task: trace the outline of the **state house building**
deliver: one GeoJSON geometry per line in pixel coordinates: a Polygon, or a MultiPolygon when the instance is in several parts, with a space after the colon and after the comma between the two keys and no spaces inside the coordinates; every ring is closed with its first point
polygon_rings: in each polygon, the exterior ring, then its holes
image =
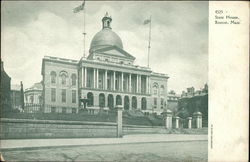
{"type": "Polygon", "coordinates": [[[80,61],[61,58],[45,56],[42,63],[43,104],[45,105],[43,111],[46,113],[77,113],[82,106],[79,102],[80,98],[84,98],[88,99],[87,108],[90,109],[97,110],[101,108],[106,109],[111,109],[115,107],[115,105],[123,105],[124,110],[138,109],[144,112],[160,114],[166,108],[167,102],[167,82],[169,77],[165,74],[155,73],[150,68],[134,65],[135,57],[130,54],[123,49],[123,44],[121,38],[112,30],[111,25],[112,18],[106,14],[102,20],[102,30],[97,33],[92,40],[87,58],[82,58],[80,61]]]}

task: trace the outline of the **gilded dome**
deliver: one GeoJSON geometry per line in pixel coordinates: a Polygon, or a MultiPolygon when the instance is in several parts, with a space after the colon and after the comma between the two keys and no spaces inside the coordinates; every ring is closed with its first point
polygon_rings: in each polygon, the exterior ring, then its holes
{"type": "Polygon", "coordinates": [[[116,46],[122,49],[123,49],[123,46],[121,38],[114,32],[109,28],[104,28],[96,34],[93,38],[91,42],[90,49],[91,50],[100,48],[105,47],[112,46],[116,46]]]}
{"type": "Polygon", "coordinates": [[[107,12],[104,17],[102,19],[102,30],[97,33],[92,40],[90,46],[90,51],[101,48],[106,47],[113,46],[117,46],[119,48],[123,49],[123,46],[121,38],[114,32],[112,31],[111,24],[112,20],[111,16],[107,15],[109,14],[107,12]]]}

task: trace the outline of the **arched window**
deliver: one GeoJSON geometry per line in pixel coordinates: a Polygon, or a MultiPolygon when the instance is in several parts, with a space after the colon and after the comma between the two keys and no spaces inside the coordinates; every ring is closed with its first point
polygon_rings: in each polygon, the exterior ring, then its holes
{"type": "Polygon", "coordinates": [[[141,108],[142,110],[146,110],[147,108],[147,101],[145,97],[144,96],[141,100],[141,108]]]}
{"type": "Polygon", "coordinates": [[[75,86],[76,84],[76,74],[72,74],[71,76],[72,86],[75,86]]]}
{"type": "Polygon", "coordinates": [[[116,98],[116,105],[122,105],[122,99],[120,95],[117,95],[116,98]]]}
{"type": "Polygon", "coordinates": [[[65,71],[61,71],[60,73],[61,83],[62,85],[66,85],[66,79],[68,76],[67,72],[65,71]]]}
{"type": "Polygon", "coordinates": [[[130,97],[126,96],[124,98],[124,110],[129,110],[130,104],[129,98],[130,97]]]}
{"type": "Polygon", "coordinates": [[[109,94],[108,97],[108,105],[109,109],[115,108],[114,107],[114,99],[112,94],[109,94]]]}
{"type": "Polygon", "coordinates": [[[99,105],[101,108],[105,107],[105,96],[102,92],[99,96],[99,105]]]}
{"type": "Polygon", "coordinates": [[[64,75],[61,75],[61,80],[62,78],[61,83],[62,85],[66,85],[66,75],[62,74],[64,75]]]}
{"type": "Polygon", "coordinates": [[[88,103],[87,101],[87,106],[93,106],[94,100],[93,93],[92,92],[88,92],[87,95],[88,103]]]}
{"type": "Polygon", "coordinates": [[[153,85],[153,95],[158,95],[158,85],[159,84],[155,83],[153,85]]]}
{"type": "Polygon", "coordinates": [[[164,93],[164,87],[165,86],[161,85],[160,90],[160,95],[162,95],[163,97],[164,93]]]}
{"type": "Polygon", "coordinates": [[[51,83],[54,84],[56,83],[56,73],[57,72],[53,71],[50,73],[51,79],[51,83]]]}
{"type": "Polygon", "coordinates": [[[132,98],[132,107],[133,109],[137,109],[137,99],[134,95],[132,98]]]}

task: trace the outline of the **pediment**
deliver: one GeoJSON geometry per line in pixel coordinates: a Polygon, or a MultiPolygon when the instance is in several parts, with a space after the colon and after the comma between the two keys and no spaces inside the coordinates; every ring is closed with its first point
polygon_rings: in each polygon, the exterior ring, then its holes
{"type": "Polygon", "coordinates": [[[93,53],[105,55],[108,56],[106,55],[112,56],[124,58],[133,60],[136,58],[134,57],[122,49],[119,48],[115,46],[109,46],[111,47],[107,47],[103,48],[93,51],[93,53]]]}

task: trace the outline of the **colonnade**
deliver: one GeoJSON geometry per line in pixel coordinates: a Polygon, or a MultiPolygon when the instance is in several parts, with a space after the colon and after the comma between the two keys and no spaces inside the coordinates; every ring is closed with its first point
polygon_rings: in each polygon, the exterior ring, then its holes
{"type": "Polygon", "coordinates": [[[81,80],[80,78],[82,88],[89,88],[107,90],[124,92],[135,93],[139,93],[148,94],[150,93],[149,88],[150,90],[150,80],[149,75],[144,75],[133,73],[103,69],[86,67],[83,67],[80,69],[81,73],[81,80]]]}

